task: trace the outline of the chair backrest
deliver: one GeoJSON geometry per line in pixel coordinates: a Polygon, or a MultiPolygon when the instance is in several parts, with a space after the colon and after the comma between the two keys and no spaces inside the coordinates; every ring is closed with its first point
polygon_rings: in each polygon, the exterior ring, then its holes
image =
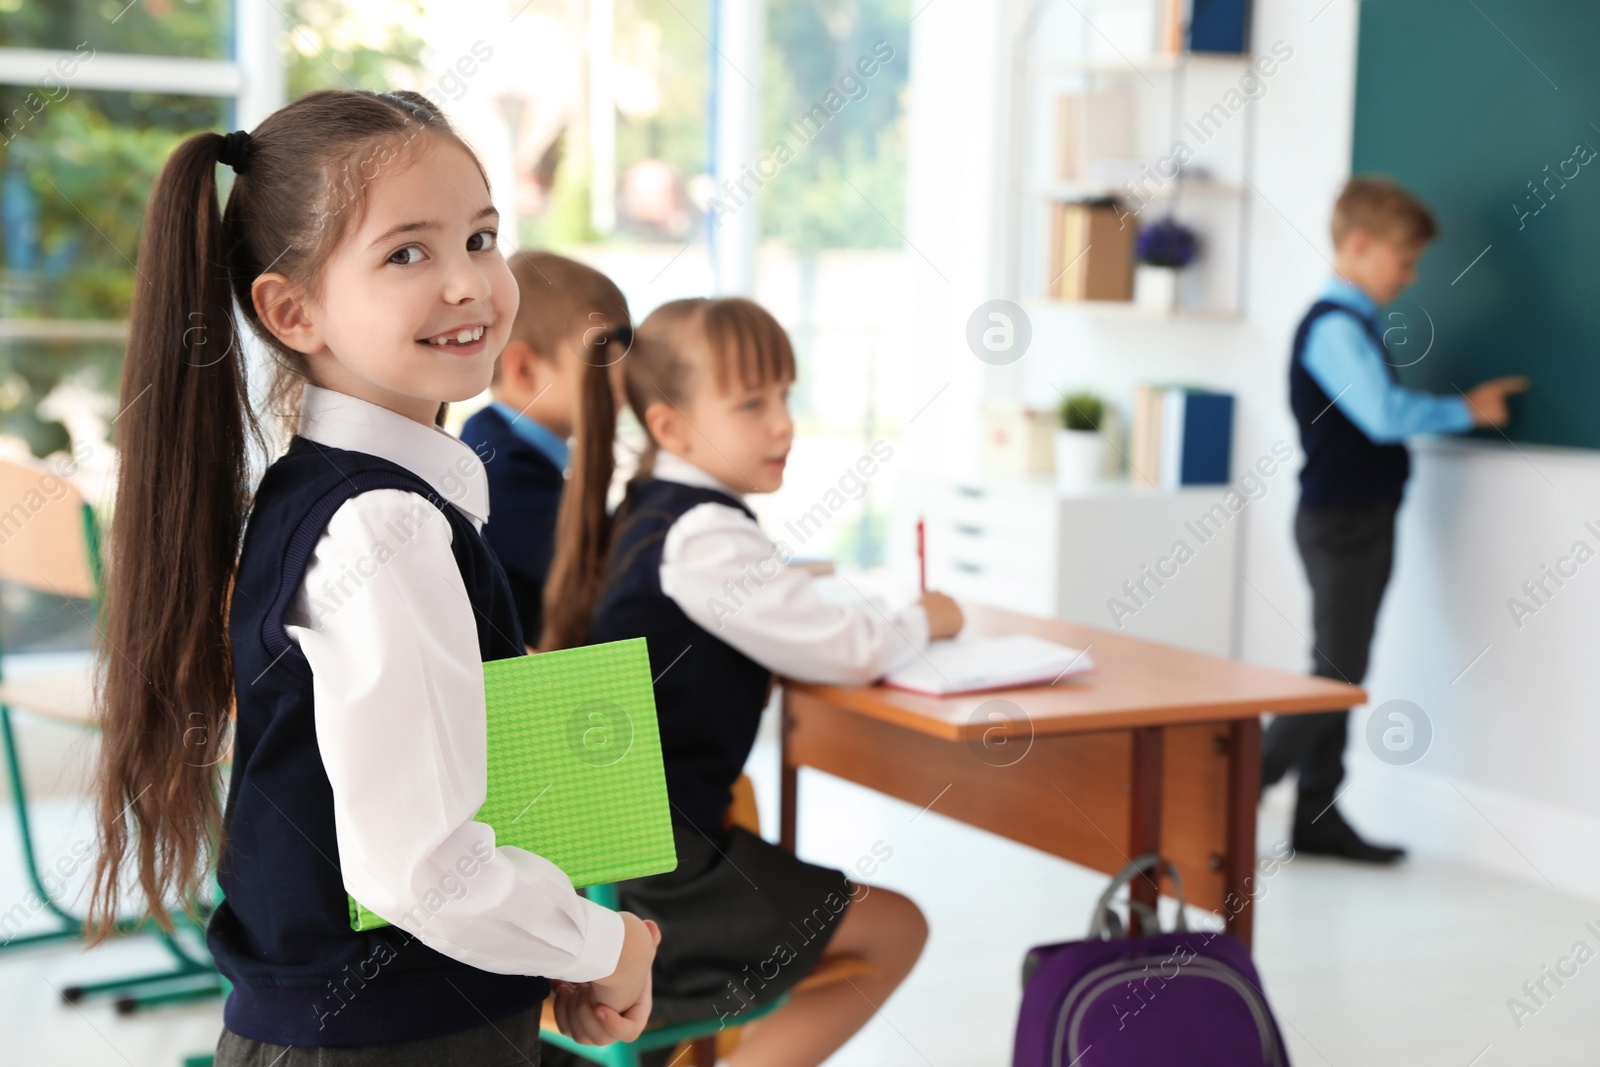
{"type": "Polygon", "coordinates": [[[63,477],[42,463],[0,459],[0,579],[40,592],[75,598],[94,598],[96,591],[93,514],[80,492],[63,477]]]}
{"type": "Polygon", "coordinates": [[[759,813],[753,783],[748,775],[741,774],[731,788],[732,800],[725,816],[725,823],[729,828],[739,827],[759,837],[761,831],[759,813]]]}

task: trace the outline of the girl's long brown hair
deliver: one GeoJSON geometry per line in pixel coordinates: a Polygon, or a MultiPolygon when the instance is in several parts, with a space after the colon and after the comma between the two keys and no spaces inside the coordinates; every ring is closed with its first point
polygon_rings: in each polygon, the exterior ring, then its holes
{"type": "MultiPolygon", "coordinates": [[[[647,427],[645,413],[651,405],[664,402],[682,408],[696,383],[696,348],[708,354],[713,388],[726,393],[735,379],[746,388],[795,377],[795,362],[789,339],[779,323],[762,306],[741,297],[683,299],[664,304],[644,319],[626,356],[586,351],[570,468],[558,515],[555,552],[544,592],[544,628],[539,644],[541,651],[573,647],[587,643],[593,610],[604,579],[614,521],[607,511],[607,497],[615,471],[616,408],[609,364],[620,357],[625,396],[640,426],[647,427]]],[[[645,429],[647,443],[634,478],[649,477],[658,446],[645,429]]]]}
{"type": "Polygon", "coordinates": [[[191,907],[221,835],[217,767],[228,751],[235,688],[227,627],[229,599],[249,502],[251,446],[265,442],[251,406],[235,306],[277,358],[273,402],[290,397],[306,374],[305,360],[262,328],[251,294],[252,282],[271,269],[313,292],[329,253],[360,216],[367,188],[385,166],[396,165],[419,132],[455,137],[434,105],[415,93],[311,93],[264,120],[250,138],[223,213],[218,209],[217,168],[226,138],[213,132],[192,136],[173,152],[156,183],[143,229],[115,435],[120,462],[108,550],[99,717],[103,728],[97,799],[102,846],[94,873],[89,925],[96,940],[113,930],[120,908],[124,868],[133,866],[147,918],[170,930],[170,904],[191,907]]]}

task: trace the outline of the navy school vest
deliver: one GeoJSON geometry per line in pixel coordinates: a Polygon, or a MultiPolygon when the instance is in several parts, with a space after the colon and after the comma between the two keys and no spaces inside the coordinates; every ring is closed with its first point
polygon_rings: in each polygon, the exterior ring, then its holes
{"type": "MultiPolygon", "coordinates": [[[[1295,333],[1289,371],[1290,404],[1298,425],[1305,462],[1300,474],[1302,508],[1353,507],[1389,502],[1399,504],[1409,472],[1409,453],[1403,444],[1376,444],[1341,412],[1304,366],[1304,355],[1311,328],[1324,315],[1340,313],[1356,318],[1380,352],[1386,351],[1376,324],[1344,304],[1321,299],[1310,308],[1295,333]]],[[[1391,380],[1395,378],[1392,366],[1385,360],[1384,367],[1391,380]]]]}
{"type": "Polygon", "coordinates": [[[566,475],[541,450],[517,434],[492,404],[473,415],[463,426],[461,439],[472,447],[486,467],[492,515],[481,531],[504,567],[526,641],[537,644],[542,630],[542,599],[553,555],[557,521],[566,475]]]}
{"type": "Polygon", "coordinates": [[[723,817],[731,801],[731,789],[750,753],[773,680],[771,672],[691,620],[661,589],[660,570],[665,539],[674,522],[702,503],[724,504],[754,517],[741,501],[724,492],[654,478],[633,482],[617,514],[605,576],[592,621],[589,640],[596,643],[644,636],[648,647],[669,797],[677,819],[690,823],[714,841],[725,836],[723,817]]]}
{"type": "MultiPolygon", "coordinates": [[[[549,992],[545,978],[487,973],[436,952],[396,926],[360,933],[351,930],[335,832],[332,791],[321,759],[315,730],[312,679],[307,659],[284,630],[283,618],[302,582],[312,553],[332,516],[345,501],[362,492],[393,487],[418,493],[451,524],[453,553],[476,615],[478,645],[484,661],[526,654],[502,567],[470,522],[417,475],[387,460],[294,437],[286,454],[271,466],[258,489],[244,539],[229,618],[237,703],[234,751],[218,877],[225,898],[209,923],[208,944],[221,972],[235,984],[225,1009],[225,1025],[243,1037],[282,1045],[349,1046],[384,1044],[448,1035],[532,1008],[549,992]]],[[[411,533],[396,528],[394,551],[411,533]]]]}

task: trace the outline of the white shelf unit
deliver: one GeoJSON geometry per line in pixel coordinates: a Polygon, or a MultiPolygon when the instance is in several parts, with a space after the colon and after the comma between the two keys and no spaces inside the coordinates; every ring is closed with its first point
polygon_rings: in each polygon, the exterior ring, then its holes
{"type": "Polygon", "coordinates": [[[925,521],[928,587],[968,601],[1038,616],[1055,617],[1220,656],[1236,656],[1237,583],[1244,515],[1211,510],[1227,493],[1226,485],[1166,491],[1113,481],[1069,495],[1059,494],[1052,483],[1035,480],[987,480],[977,482],[927,475],[907,475],[898,486],[890,520],[890,569],[902,573],[914,567],[915,523],[925,521]],[[1172,554],[1180,541],[1189,546],[1188,558],[1180,563],[1172,554]],[[1124,582],[1144,589],[1131,595],[1124,582]]]}
{"type": "MultiPolygon", "coordinates": [[[[1093,12],[1063,0],[1042,0],[1014,46],[1009,188],[1012,192],[1008,239],[1009,286],[1014,299],[1046,301],[1052,279],[1051,212],[1058,202],[1119,196],[1141,226],[1169,215],[1195,230],[1202,244],[1196,263],[1182,271],[1176,298],[1164,315],[1142,311],[1139,317],[1239,317],[1244,309],[1255,109],[1239,86],[1251,69],[1252,55],[1152,53],[1164,0],[1102,0],[1093,12]],[[1062,97],[1124,100],[1132,116],[1125,133],[1128,154],[1095,159],[1085,151],[1084,166],[1100,173],[1080,180],[1062,181],[1058,171],[1057,101],[1062,97]],[[1191,155],[1173,175],[1180,142],[1191,155]],[[1228,108],[1228,100],[1246,100],[1237,111],[1228,108]],[[1129,194],[1130,178],[1139,195],[1129,194]]],[[[1086,146],[1096,140],[1091,107],[1084,105],[1086,146]]],[[[1051,301],[1094,314],[1096,302],[1051,301]]]]}
{"type": "Polygon", "coordinates": [[[1064,301],[1039,297],[1020,299],[1019,304],[1028,313],[1035,324],[1048,323],[1053,316],[1085,316],[1099,320],[1160,322],[1180,320],[1186,323],[1219,323],[1236,322],[1244,316],[1241,309],[1171,308],[1156,309],[1127,301],[1088,300],[1082,301],[1064,301]]]}

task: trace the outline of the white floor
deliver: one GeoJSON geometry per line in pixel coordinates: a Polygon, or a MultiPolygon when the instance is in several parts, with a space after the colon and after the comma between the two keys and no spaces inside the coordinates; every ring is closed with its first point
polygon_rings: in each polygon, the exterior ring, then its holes
{"type": "MultiPolygon", "coordinates": [[[[1543,1007],[1517,1024],[1506,1003],[1581,940],[1600,949],[1584,922],[1600,923],[1600,903],[1575,900],[1527,883],[1423,858],[1393,870],[1374,870],[1298,857],[1268,879],[1258,915],[1256,959],[1298,1065],[1497,1067],[1515,1064],[1572,1065],[1600,1063],[1600,963],[1590,963],[1559,987],[1547,980],[1543,1007]]],[[[1033,944],[1079,938],[1103,878],[898,802],[808,771],[802,778],[801,850],[813,859],[851,868],[859,857],[892,850],[875,880],[914,896],[929,915],[933,932],[927,953],[907,984],[832,1062],[843,1067],[947,1067],[1008,1064],[1022,955],[1033,944]]],[[[118,1018],[106,1004],[64,1007],[56,990],[91,974],[119,973],[160,957],[131,942],[85,954],[75,945],[0,953],[0,1063],[8,1067],[176,1067],[182,1056],[213,1045],[221,1016],[216,1002],[118,1018]]],[[[47,857],[62,853],[88,828],[65,800],[45,801],[41,849],[47,857]]],[[[10,809],[0,812],[0,912],[24,897],[10,809]]],[[[1262,812],[1262,852],[1284,836],[1285,798],[1275,794],[1262,812]]],[[[773,752],[765,740],[752,761],[765,811],[771,811],[773,752]]]]}

